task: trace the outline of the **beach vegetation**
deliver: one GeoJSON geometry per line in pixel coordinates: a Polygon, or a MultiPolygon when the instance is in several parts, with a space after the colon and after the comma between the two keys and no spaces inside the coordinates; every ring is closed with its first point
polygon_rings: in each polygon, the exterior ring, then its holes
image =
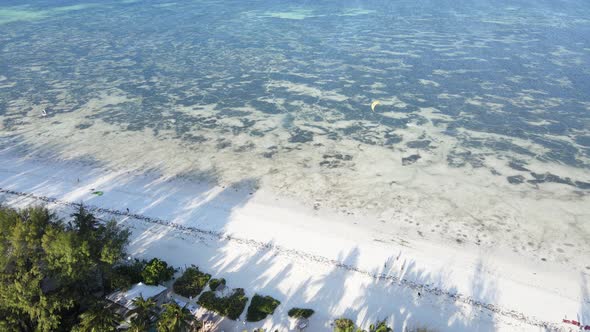
{"type": "Polygon", "coordinates": [[[132,286],[132,285],[143,281],[142,273],[148,261],[142,260],[134,259],[114,266],[112,275],[110,281],[111,282],[110,286],[111,290],[115,290],[119,289],[123,290],[127,289],[132,286]]]}
{"type": "Polygon", "coordinates": [[[130,325],[129,332],[137,332],[148,331],[152,325],[152,321],[158,314],[156,308],[156,302],[152,299],[145,299],[141,296],[133,300],[134,309],[130,311],[130,325]]]}
{"type": "Polygon", "coordinates": [[[354,323],[352,320],[345,318],[339,318],[334,321],[334,332],[356,332],[356,328],[354,323]]]}
{"type": "Polygon", "coordinates": [[[292,318],[307,318],[311,317],[314,313],[314,310],[311,309],[299,308],[294,307],[288,311],[288,316],[292,318]]]}
{"type": "Polygon", "coordinates": [[[92,321],[91,315],[99,310],[99,300],[109,289],[114,263],[125,257],[125,248],[128,242],[129,232],[117,225],[115,221],[101,222],[81,206],[66,223],[42,207],[31,207],[19,210],[1,207],[0,214],[0,330],[5,331],[21,330],[34,331],[52,331],[58,329],[70,330],[76,325],[83,329],[84,322],[92,321]],[[88,308],[88,314],[83,314],[88,308]]]}
{"type": "Polygon", "coordinates": [[[122,262],[117,264],[113,267],[110,279],[110,290],[122,289],[126,289],[137,283],[142,282],[149,285],[155,285],[160,284],[169,280],[173,277],[175,270],[164,261],[157,258],[150,260],[150,261],[135,259],[122,262]]]}
{"type": "Polygon", "coordinates": [[[238,319],[244,310],[248,300],[243,289],[241,288],[236,288],[232,294],[226,297],[217,297],[214,291],[206,291],[200,296],[197,303],[203,307],[234,320],[238,319]]]}
{"type": "Polygon", "coordinates": [[[71,330],[75,332],[93,332],[97,331],[106,332],[115,332],[122,319],[122,317],[114,311],[103,302],[96,302],[91,308],[79,315],[80,323],[71,330]]]}
{"type": "Polygon", "coordinates": [[[385,321],[380,321],[375,324],[371,324],[369,330],[369,332],[393,332],[393,329],[387,325],[385,321]]]}
{"type": "Polygon", "coordinates": [[[181,307],[172,301],[171,303],[162,304],[163,310],[157,322],[157,326],[156,330],[159,332],[174,332],[197,331],[200,329],[200,322],[196,320],[195,316],[185,307],[181,307]]]}
{"type": "Polygon", "coordinates": [[[273,314],[275,309],[280,305],[280,301],[275,299],[270,296],[262,296],[257,294],[253,296],[253,297],[249,307],[248,308],[246,320],[252,322],[260,321],[268,316],[273,314]]]}
{"type": "Polygon", "coordinates": [[[187,298],[191,297],[195,297],[200,294],[211,278],[211,275],[203,272],[199,271],[198,267],[193,265],[185,270],[182,276],[175,281],[173,285],[174,292],[187,298]]]}
{"type": "Polygon", "coordinates": [[[148,285],[157,285],[170,280],[174,275],[175,270],[172,266],[168,266],[166,262],[157,258],[153,258],[146,264],[141,274],[144,283],[148,285]]]}
{"type": "Polygon", "coordinates": [[[226,280],[223,278],[218,279],[214,278],[209,281],[209,286],[212,291],[216,291],[220,285],[226,285],[226,280]]]}

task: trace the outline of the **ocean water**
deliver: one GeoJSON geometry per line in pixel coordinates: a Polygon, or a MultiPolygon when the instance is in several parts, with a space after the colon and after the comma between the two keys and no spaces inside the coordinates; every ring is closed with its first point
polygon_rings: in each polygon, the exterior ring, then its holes
{"type": "Polygon", "coordinates": [[[415,236],[486,245],[503,244],[518,252],[541,256],[539,247],[566,260],[589,253],[590,213],[590,2],[584,0],[542,1],[345,1],[104,1],[96,2],[3,0],[0,5],[0,144],[39,158],[100,162],[107,169],[152,170],[167,176],[207,177],[226,184],[254,178],[259,187],[299,200],[318,209],[332,209],[348,215],[371,215],[389,228],[415,236]]]}

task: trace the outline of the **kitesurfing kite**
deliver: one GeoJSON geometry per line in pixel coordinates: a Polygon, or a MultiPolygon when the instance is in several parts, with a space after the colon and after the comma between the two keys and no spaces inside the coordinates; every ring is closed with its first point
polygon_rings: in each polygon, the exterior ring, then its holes
{"type": "Polygon", "coordinates": [[[371,110],[374,112],[375,107],[380,104],[380,102],[376,100],[377,101],[373,101],[371,104],[371,110]]]}

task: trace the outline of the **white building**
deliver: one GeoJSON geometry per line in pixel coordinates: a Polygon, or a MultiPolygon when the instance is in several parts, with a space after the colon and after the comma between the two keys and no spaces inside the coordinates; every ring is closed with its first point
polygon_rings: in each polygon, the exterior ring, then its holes
{"type": "Polygon", "coordinates": [[[153,298],[157,303],[165,295],[167,288],[163,286],[159,285],[155,286],[147,285],[140,282],[140,283],[133,285],[130,289],[118,291],[108,295],[106,298],[110,301],[119,305],[129,310],[135,309],[135,306],[133,304],[133,300],[139,297],[143,297],[145,299],[153,298]]]}

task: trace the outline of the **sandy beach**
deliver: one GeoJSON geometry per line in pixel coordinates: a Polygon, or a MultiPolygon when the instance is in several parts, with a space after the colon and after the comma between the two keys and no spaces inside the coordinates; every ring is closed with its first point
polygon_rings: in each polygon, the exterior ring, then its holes
{"type": "MultiPolygon", "coordinates": [[[[310,323],[310,331],[330,331],[330,321],[341,316],[346,316],[364,325],[385,319],[399,330],[405,327],[427,326],[440,331],[538,331],[546,327],[556,328],[565,316],[588,322],[588,280],[586,272],[548,261],[543,264],[494,248],[475,248],[466,243],[437,243],[406,237],[387,243],[377,240],[381,234],[352,217],[310,209],[285,199],[279,199],[247,182],[224,187],[180,178],[164,180],[156,174],[117,173],[73,162],[49,163],[20,156],[7,149],[0,153],[0,185],[3,204],[18,206],[31,203],[42,204],[65,214],[82,201],[103,218],[115,218],[133,231],[129,252],[136,258],[160,257],[178,267],[194,264],[213,275],[226,278],[230,287],[243,287],[250,296],[256,293],[271,295],[283,302],[273,316],[259,323],[248,323],[247,328],[261,327],[288,331],[293,322],[289,322],[286,312],[293,306],[312,307],[316,312],[310,323]],[[105,192],[101,197],[91,193],[97,190],[105,192]]],[[[241,328],[243,324],[222,320],[219,326],[241,328]]]]}
{"type": "Polygon", "coordinates": [[[244,290],[249,298],[258,293],[282,301],[274,315],[256,324],[217,318],[218,330],[233,331],[262,327],[269,331],[294,330],[286,311],[295,306],[315,309],[308,331],[331,331],[334,319],[345,316],[364,328],[383,319],[398,331],[424,326],[439,331],[537,331],[575,328],[564,319],[590,324],[590,49],[588,45],[590,6],[583,0],[561,0],[557,2],[519,1],[432,2],[369,0],[361,2],[346,0],[296,3],[292,1],[110,1],[82,4],[50,0],[38,3],[0,4],[0,204],[18,207],[41,203],[64,217],[83,204],[104,220],[113,218],[132,231],[129,253],[136,258],[158,257],[181,269],[191,264],[244,290]]]}

